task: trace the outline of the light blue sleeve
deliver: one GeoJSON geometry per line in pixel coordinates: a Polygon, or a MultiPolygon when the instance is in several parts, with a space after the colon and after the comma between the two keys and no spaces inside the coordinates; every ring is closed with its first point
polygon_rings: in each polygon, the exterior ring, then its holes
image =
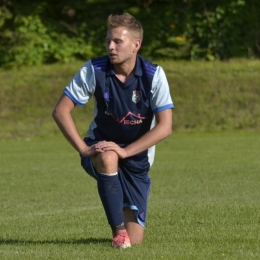
{"type": "Polygon", "coordinates": [[[96,82],[95,81],[95,76],[94,69],[90,60],[83,65],[83,66],[73,78],[71,82],[65,87],[64,92],[71,100],[80,106],[82,106],[87,103],[91,96],[94,94],[96,82]]]}
{"type": "Polygon", "coordinates": [[[150,99],[151,103],[151,107],[154,113],[157,113],[164,110],[168,109],[172,109],[174,106],[170,93],[169,86],[165,73],[162,67],[158,66],[153,79],[151,93],[151,97],[150,99]]]}

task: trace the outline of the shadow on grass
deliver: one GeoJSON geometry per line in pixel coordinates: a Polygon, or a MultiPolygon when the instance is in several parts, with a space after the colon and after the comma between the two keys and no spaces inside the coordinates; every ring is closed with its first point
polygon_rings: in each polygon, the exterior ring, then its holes
{"type": "Polygon", "coordinates": [[[105,238],[82,238],[80,239],[75,239],[61,240],[57,239],[51,240],[33,240],[13,239],[0,239],[0,245],[24,245],[28,244],[32,245],[57,244],[59,245],[64,244],[69,245],[78,244],[76,245],[82,244],[86,245],[87,244],[107,244],[111,245],[111,239],[105,238]]]}

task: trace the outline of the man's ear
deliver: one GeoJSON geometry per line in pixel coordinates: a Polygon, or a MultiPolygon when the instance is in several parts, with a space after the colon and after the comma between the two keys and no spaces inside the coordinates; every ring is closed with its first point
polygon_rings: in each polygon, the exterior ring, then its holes
{"type": "Polygon", "coordinates": [[[134,52],[138,52],[139,48],[140,50],[141,44],[141,40],[140,39],[136,39],[134,42],[135,45],[134,52]]]}

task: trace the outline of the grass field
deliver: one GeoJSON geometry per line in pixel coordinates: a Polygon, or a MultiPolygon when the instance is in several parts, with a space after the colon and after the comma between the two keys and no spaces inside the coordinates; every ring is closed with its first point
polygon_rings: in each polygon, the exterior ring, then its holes
{"type": "MultiPolygon", "coordinates": [[[[0,70],[0,241],[0,259],[6,260],[17,259],[21,260],[62,259],[72,260],[93,259],[126,259],[130,260],[157,259],[191,260],[232,259],[237,260],[260,259],[260,127],[260,60],[244,60],[224,62],[210,62],[164,61],[158,62],[165,70],[175,106],[173,117],[173,135],[157,146],[156,159],[150,173],[152,183],[145,243],[126,250],[116,250],[111,247],[110,231],[97,193],[95,181],[86,175],[79,165],[79,157],[61,135],[51,116],[52,111],[63,89],[84,62],[78,61],[72,64],[57,64],[11,71],[0,70]]],[[[80,134],[84,135],[88,123],[92,116],[91,102],[89,107],[77,108],[73,112],[80,134]]]]}
{"type": "MultiPolygon", "coordinates": [[[[230,131],[237,130],[260,131],[260,125],[260,60],[247,60],[231,60],[227,62],[218,62],[158,61],[157,63],[164,67],[169,83],[172,97],[175,105],[173,131],[230,131]]],[[[57,64],[31,68],[25,68],[15,71],[0,71],[0,139],[13,139],[52,136],[58,136],[59,132],[51,117],[52,111],[64,88],[82,65],[82,60],[68,64],[57,64]]],[[[92,104],[82,107],[77,107],[74,114],[80,133],[84,134],[86,127],[86,120],[92,119],[92,104]]]]}
{"type": "Polygon", "coordinates": [[[125,250],[116,250],[111,247],[110,230],[105,218],[97,193],[94,180],[87,176],[80,167],[78,155],[63,138],[6,140],[0,141],[0,174],[0,259],[8,260],[13,259],[25,260],[34,259],[129,259],[210,259],[260,259],[260,152],[260,136],[258,132],[242,132],[208,133],[175,133],[157,146],[156,160],[150,173],[152,183],[145,243],[125,250]]]}

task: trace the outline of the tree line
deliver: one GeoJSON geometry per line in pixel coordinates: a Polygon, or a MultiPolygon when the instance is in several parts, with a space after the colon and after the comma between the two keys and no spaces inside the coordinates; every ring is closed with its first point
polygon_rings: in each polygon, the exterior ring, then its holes
{"type": "Polygon", "coordinates": [[[128,12],[140,20],[144,28],[144,39],[140,54],[150,58],[180,59],[199,60],[225,60],[235,57],[250,57],[258,58],[260,54],[260,0],[126,0],[66,0],[62,1],[54,0],[1,0],[0,11],[0,66],[9,68],[27,65],[35,65],[58,62],[69,62],[75,59],[88,59],[94,56],[105,55],[106,20],[109,14],[117,14],[128,12]]]}

